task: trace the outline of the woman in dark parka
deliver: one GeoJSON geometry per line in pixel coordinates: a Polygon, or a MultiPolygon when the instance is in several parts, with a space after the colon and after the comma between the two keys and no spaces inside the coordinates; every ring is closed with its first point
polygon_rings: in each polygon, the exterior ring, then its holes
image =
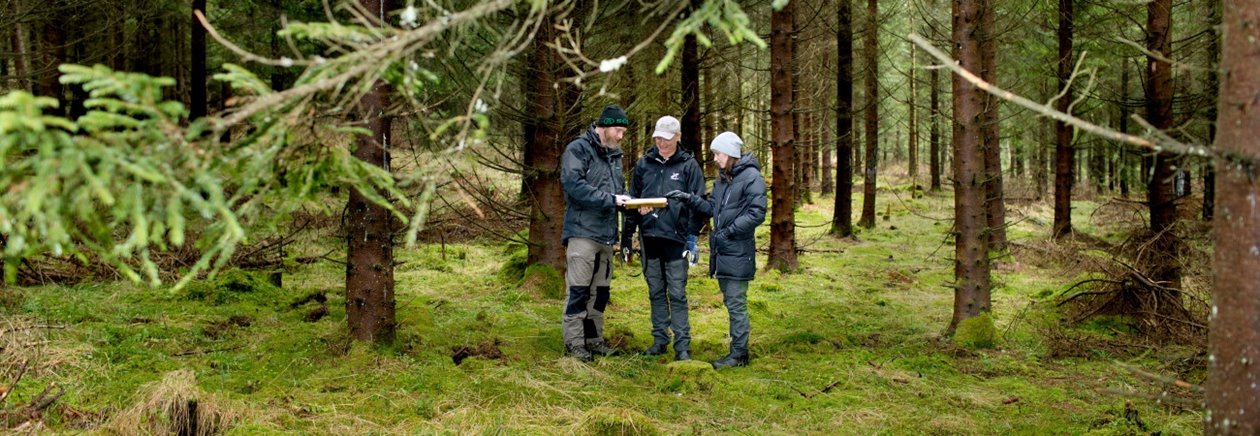
{"type": "Polygon", "coordinates": [[[734,132],[723,132],[713,139],[710,146],[720,173],[712,192],[707,199],[679,191],[671,191],[665,196],[681,201],[702,214],[714,217],[710,238],[710,276],[717,279],[729,314],[731,343],[729,354],[712,363],[715,368],[747,365],[749,361],[748,341],[750,328],[747,307],[747,289],[756,272],[755,258],[756,252],[754,233],[757,226],[764,222],[767,207],[766,186],[757,161],[753,156],[741,153],[742,141],[734,132]]]}

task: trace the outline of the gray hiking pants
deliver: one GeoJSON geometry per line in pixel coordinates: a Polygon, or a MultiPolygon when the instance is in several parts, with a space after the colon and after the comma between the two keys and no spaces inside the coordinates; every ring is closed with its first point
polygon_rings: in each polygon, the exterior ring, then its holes
{"type": "Polygon", "coordinates": [[[643,262],[643,274],[647,282],[650,302],[650,314],[654,344],[669,344],[669,330],[673,331],[675,352],[688,351],[691,339],[688,315],[688,303],[686,293],[688,266],[685,258],[670,259],[662,257],[654,258],[644,257],[643,262]]]}
{"type": "Polygon", "coordinates": [[[567,267],[565,276],[567,288],[567,300],[562,321],[563,338],[566,345],[581,346],[602,340],[604,323],[603,313],[609,300],[609,295],[613,252],[612,247],[584,238],[570,238],[567,247],[567,267]]]}
{"type": "Polygon", "coordinates": [[[747,291],[750,281],[718,278],[718,283],[724,299],[724,303],[728,311],[729,319],[729,332],[731,339],[730,350],[731,356],[749,356],[748,345],[750,330],[750,323],[747,308],[747,291]]]}

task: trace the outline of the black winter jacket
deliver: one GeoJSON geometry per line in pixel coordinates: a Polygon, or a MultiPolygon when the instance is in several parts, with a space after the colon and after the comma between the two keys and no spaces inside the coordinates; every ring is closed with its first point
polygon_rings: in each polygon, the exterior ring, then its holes
{"type": "Polygon", "coordinates": [[[712,193],[707,199],[697,197],[691,204],[699,212],[713,217],[713,226],[710,238],[711,255],[710,277],[752,281],[756,271],[756,247],[754,239],[755,228],[765,221],[767,206],[767,189],[757,161],[749,154],[745,154],[735,164],[728,178],[724,173],[716,180],[712,193]]]}
{"type": "MultiPolygon", "coordinates": [[[[678,149],[668,160],[662,159],[657,147],[652,147],[638,161],[633,169],[629,194],[635,198],[663,197],[668,191],[679,190],[698,196],[703,194],[705,183],[701,168],[689,152],[678,149]]],[[[623,247],[637,227],[642,236],[666,239],[685,243],[687,236],[696,234],[700,229],[692,215],[697,215],[691,209],[676,201],[670,201],[670,205],[663,209],[655,209],[647,215],[641,215],[635,210],[626,210],[623,232],[623,247]]]]}
{"type": "Polygon", "coordinates": [[[602,146],[599,138],[592,127],[567,145],[561,160],[561,182],[565,194],[566,206],[561,240],[567,245],[570,238],[586,238],[611,246],[617,242],[618,212],[614,195],[624,194],[624,182],[622,174],[621,149],[610,149],[602,146]]]}

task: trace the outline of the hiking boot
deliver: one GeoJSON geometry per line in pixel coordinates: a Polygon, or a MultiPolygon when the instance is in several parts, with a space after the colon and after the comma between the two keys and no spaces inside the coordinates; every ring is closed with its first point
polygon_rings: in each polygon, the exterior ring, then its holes
{"type": "Polygon", "coordinates": [[[666,344],[653,344],[642,352],[643,355],[651,356],[655,356],[660,355],[666,353],[668,345],[666,344]]]}
{"type": "Polygon", "coordinates": [[[618,349],[608,346],[604,341],[600,340],[600,341],[589,342],[585,348],[592,354],[604,357],[614,356],[621,353],[618,349]]]}
{"type": "Polygon", "coordinates": [[[690,355],[688,350],[681,350],[677,351],[675,355],[676,361],[680,361],[691,360],[690,355]]]}
{"type": "Polygon", "coordinates": [[[728,355],[721,358],[711,363],[714,369],[719,369],[729,367],[738,367],[747,366],[749,362],[749,358],[747,355],[739,356],[728,355]]]}
{"type": "Polygon", "coordinates": [[[573,357],[584,362],[590,362],[594,360],[592,353],[585,346],[575,345],[566,345],[565,357],[573,357]]]}

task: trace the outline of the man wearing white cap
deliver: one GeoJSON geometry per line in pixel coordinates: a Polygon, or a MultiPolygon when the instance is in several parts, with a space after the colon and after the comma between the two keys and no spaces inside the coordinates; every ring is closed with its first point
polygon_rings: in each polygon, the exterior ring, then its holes
{"type": "MultiPolygon", "coordinates": [[[[653,344],[643,352],[648,355],[664,354],[669,346],[671,330],[676,360],[689,360],[690,331],[686,293],[688,262],[684,255],[689,237],[693,239],[703,221],[680,202],[670,201],[665,209],[640,208],[637,213],[627,213],[622,234],[622,247],[631,247],[635,227],[639,227],[643,272],[649,291],[653,344]]],[[[655,146],[647,151],[634,166],[629,193],[634,198],[663,197],[666,192],[678,190],[698,195],[703,193],[705,184],[700,166],[690,153],[679,149],[681,126],[679,120],[671,116],[663,116],[656,122],[653,138],[655,146]]]]}

